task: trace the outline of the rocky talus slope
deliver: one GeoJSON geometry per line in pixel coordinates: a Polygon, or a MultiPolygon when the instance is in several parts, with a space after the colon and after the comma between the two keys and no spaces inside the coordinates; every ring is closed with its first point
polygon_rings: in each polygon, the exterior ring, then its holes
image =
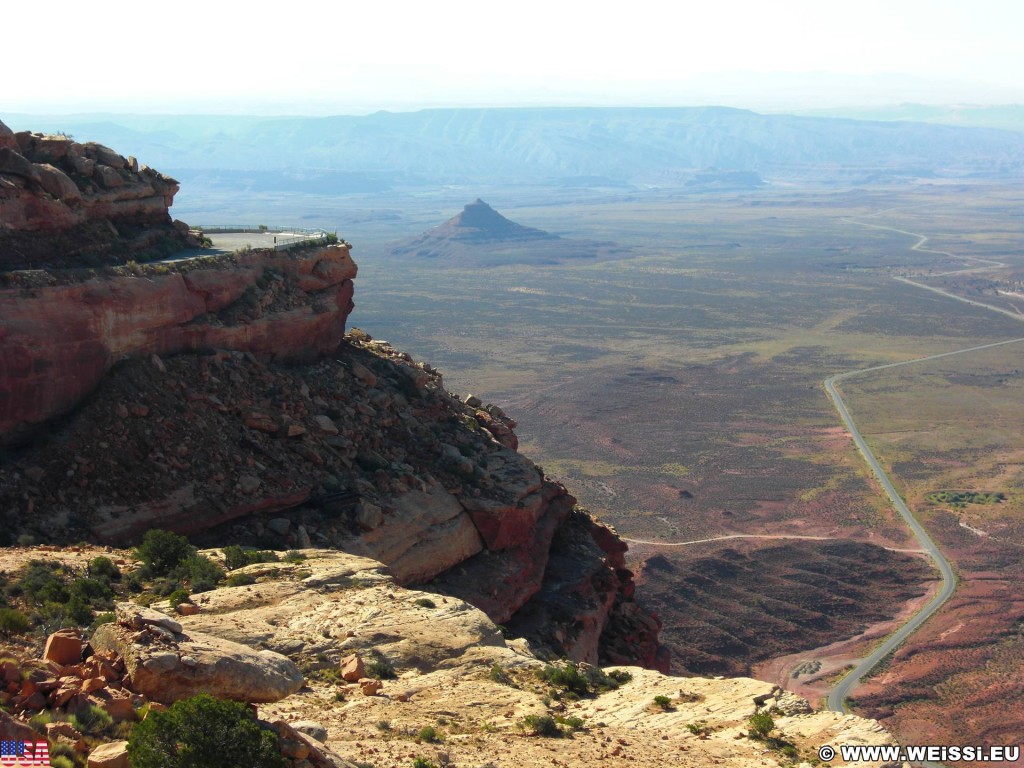
{"type": "Polygon", "coordinates": [[[28,269],[43,266],[97,265],[139,254],[165,253],[196,242],[190,239],[187,226],[173,223],[167,212],[179,187],[177,181],[95,142],[80,143],[67,136],[26,132],[14,133],[0,121],[0,269],[28,269]]]}
{"type": "MultiPolygon", "coordinates": [[[[677,678],[635,667],[597,669],[584,664],[577,668],[583,678],[598,682],[617,670],[618,684],[600,685],[578,698],[537,676],[545,667],[524,640],[508,640],[484,613],[461,599],[401,587],[381,563],[353,555],[318,549],[302,551],[307,559],[296,563],[261,563],[240,568],[254,583],[199,594],[187,615],[163,616],[156,610],[124,604],[118,607],[118,623],[101,626],[89,649],[71,639],[47,646],[46,661],[8,661],[0,672],[12,680],[0,694],[0,699],[22,712],[23,690],[70,712],[91,702],[112,712],[118,721],[149,702],[170,702],[204,689],[239,698],[236,681],[243,678],[259,701],[258,716],[282,734],[282,749],[294,766],[407,766],[418,756],[443,766],[575,766],[601,760],[640,766],[765,766],[794,764],[776,745],[747,736],[751,714],[771,711],[779,738],[807,760],[824,744],[890,744],[892,738],[873,721],[827,712],[812,712],[804,701],[756,679],[677,678]],[[558,727],[548,737],[535,733],[546,717],[558,727]]],[[[42,555],[65,559],[72,568],[99,553],[95,549],[66,554],[10,549],[0,560],[0,570],[42,555]]],[[[46,730],[53,740],[73,744],[82,740],[66,723],[52,723],[46,730]]],[[[0,721],[0,731],[16,733],[18,718],[0,721]]],[[[128,553],[106,552],[124,565],[128,553]]]]}
{"type": "Polygon", "coordinates": [[[625,546],[611,531],[575,507],[574,497],[515,450],[514,422],[496,406],[458,399],[444,389],[439,373],[387,345],[355,332],[325,360],[287,366],[237,351],[127,361],[111,371],[90,398],[61,426],[22,449],[0,467],[0,505],[8,531],[59,541],[90,539],[131,544],[154,526],[212,541],[229,541],[275,548],[316,545],[342,549],[384,562],[401,584],[424,584],[471,602],[512,630],[543,639],[553,653],[591,662],[603,659],[664,667],[667,660],[657,641],[658,622],[633,602],[632,574],[623,565],[625,546]]]}

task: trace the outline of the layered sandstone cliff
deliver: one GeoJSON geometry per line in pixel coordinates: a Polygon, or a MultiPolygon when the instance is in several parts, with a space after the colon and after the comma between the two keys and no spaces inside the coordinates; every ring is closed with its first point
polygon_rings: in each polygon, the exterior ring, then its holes
{"type": "Polygon", "coordinates": [[[260,251],[111,270],[104,274],[49,270],[7,277],[14,287],[0,288],[0,445],[23,441],[47,421],[74,408],[115,364],[127,359],[217,348],[249,352],[268,358],[288,361],[309,360],[332,351],[339,342],[352,305],[353,282],[357,270],[344,244],[285,252],[260,251]]]}

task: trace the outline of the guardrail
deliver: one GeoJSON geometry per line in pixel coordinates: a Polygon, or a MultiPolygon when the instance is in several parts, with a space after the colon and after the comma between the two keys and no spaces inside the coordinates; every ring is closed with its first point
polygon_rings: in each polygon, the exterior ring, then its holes
{"type": "Polygon", "coordinates": [[[284,232],[291,232],[309,234],[323,232],[322,228],[305,228],[290,226],[281,226],[241,224],[216,224],[214,225],[190,225],[190,229],[219,233],[263,233],[272,234],[284,232]]]}

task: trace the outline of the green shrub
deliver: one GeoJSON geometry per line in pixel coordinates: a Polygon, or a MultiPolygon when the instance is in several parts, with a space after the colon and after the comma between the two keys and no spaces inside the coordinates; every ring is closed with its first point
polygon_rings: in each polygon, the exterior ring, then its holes
{"type": "Polygon", "coordinates": [[[224,571],[215,563],[204,556],[198,555],[193,555],[180,565],[176,572],[190,583],[192,593],[199,593],[213,590],[224,577],[224,571]]]}
{"type": "Polygon", "coordinates": [[[369,657],[364,663],[368,676],[378,679],[395,679],[397,676],[394,667],[390,661],[378,651],[376,649],[369,651],[369,657]]]}
{"type": "Polygon", "coordinates": [[[413,768],[438,768],[437,764],[425,758],[421,757],[416,757],[413,761],[413,768]]]}
{"type": "Polygon", "coordinates": [[[105,624],[111,623],[116,620],[116,614],[113,612],[104,612],[95,616],[89,628],[94,631],[99,627],[105,624]]]}
{"type": "Polygon", "coordinates": [[[7,591],[16,595],[22,594],[29,602],[35,605],[42,605],[48,602],[63,604],[70,598],[62,576],[61,566],[57,563],[38,560],[34,560],[29,562],[19,580],[7,591]]]}
{"type": "Polygon", "coordinates": [[[771,731],[775,728],[775,723],[771,715],[765,712],[761,712],[751,716],[748,721],[749,732],[751,737],[761,739],[766,738],[771,731]]]}
{"type": "Polygon", "coordinates": [[[256,580],[252,574],[246,573],[241,573],[237,574],[230,574],[226,580],[227,585],[231,587],[244,586],[254,584],[256,580]]]}
{"type": "Polygon", "coordinates": [[[512,679],[506,670],[501,667],[498,663],[494,663],[490,669],[489,676],[492,681],[504,685],[513,685],[512,679]]]}
{"type": "Polygon", "coordinates": [[[590,686],[585,676],[581,674],[576,666],[572,664],[566,664],[558,666],[547,665],[537,673],[540,679],[557,688],[574,693],[579,696],[587,695],[590,691],[590,686]]]}
{"type": "Polygon", "coordinates": [[[98,735],[102,733],[114,723],[111,717],[105,710],[97,706],[91,705],[76,712],[71,718],[72,725],[78,730],[84,734],[91,735],[98,735]]]}
{"type": "Polygon", "coordinates": [[[562,735],[554,718],[548,715],[526,715],[522,721],[522,726],[533,735],[548,737],[557,737],[562,735]]]}
{"type": "Polygon", "coordinates": [[[47,710],[43,710],[30,718],[28,722],[29,726],[38,733],[45,735],[46,731],[46,725],[50,723],[54,722],[54,716],[52,711],[47,710]]]}
{"type": "Polygon", "coordinates": [[[64,755],[60,755],[55,757],[50,757],[49,765],[53,768],[76,768],[74,761],[70,758],[64,755]]]}
{"type": "Polygon", "coordinates": [[[420,729],[417,734],[417,738],[422,741],[429,743],[440,743],[444,740],[442,735],[432,726],[428,725],[420,729]]]}
{"type": "Polygon", "coordinates": [[[49,754],[51,766],[57,765],[57,760],[65,760],[67,765],[76,766],[81,765],[77,761],[79,758],[72,744],[57,741],[52,744],[49,750],[49,754]]]}
{"type": "Polygon", "coordinates": [[[664,711],[670,711],[672,708],[672,701],[668,696],[658,695],[653,698],[653,703],[664,711]]]}
{"type": "Polygon", "coordinates": [[[585,723],[583,719],[577,716],[572,715],[568,716],[555,715],[554,718],[555,722],[559,725],[567,727],[570,731],[574,732],[582,729],[585,723]]]}
{"type": "Polygon", "coordinates": [[[133,768],[262,768],[285,768],[287,761],[279,754],[277,735],[258,724],[249,714],[245,704],[218,700],[206,694],[175,703],[166,712],[153,712],[142,722],[136,725],[128,741],[128,754],[133,768]]]}
{"type": "Polygon", "coordinates": [[[428,598],[419,598],[414,601],[417,606],[430,609],[436,608],[434,601],[428,598]]]}
{"type": "Polygon", "coordinates": [[[190,595],[188,591],[182,587],[172,592],[168,597],[171,608],[176,608],[179,604],[190,602],[190,595]]]}
{"type": "Polygon", "coordinates": [[[687,728],[689,732],[695,735],[706,735],[710,734],[712,729],[705,720],[698,720],[687,724],[687,728]]]}
{"type": "Polygon", "coordinates": [[[84,578],[72,582],[69,588],[70,598],[79,597],[85,603],[98,608],[112,608],[114,593],[108,583],[95,578],[84,578]]]}
{"type": "Polygon", "coordinates": [[[111,559],[104,556],[99,556],[90,561],[88,569],[89,576],[99,579],[104,579],[108,581],[116,581],[121,579],[121,572],[111,559]]]}
{"type": "Polygon", "coordinates": [[[186,538],[168,531],[154,529],[146,533],[141,544],[137,547],[136,554],[144,564],[149,574],[153,576],[168,576],[193,555],[195,551],[186,538]]]}
{"type": "Polygon", "coordinates": [[[152,592],[161,597],[168,597],[177,590],[182,589],[182,585],[176,579],[168,578],[158,578],[153,581],[151,586],[152,592]]]}
{"type": "Polygon", "coordinates": [[[228,570],[233,570],[244,567],[251,564],[278,561],[277,555],[270,551],[247,550],[237,545],[230,545],[224,548],[225,564],[228,570]]]}
{"type": "Polygon", "coordinates": [[[617,669],[608,673],[608,677],[620,685],[626,684],[632,680],[632,674],[625,670],[617,669]]]}
{"type": "Polygon", "coordinates": [[[75,594],[62,606],[66,619],[72,624],[82,626],[87,626],[91,624],[94,618],[94,614],[91,605],[80,595],[75,594]]]}
{"type": "Polygon", "coordinates": [[[8,608],[0,608],[0,636],[7,638],[13,635],[25,633],[30,628],[31,624],[28,618],[24,614],[17,610],[8,608]]]}

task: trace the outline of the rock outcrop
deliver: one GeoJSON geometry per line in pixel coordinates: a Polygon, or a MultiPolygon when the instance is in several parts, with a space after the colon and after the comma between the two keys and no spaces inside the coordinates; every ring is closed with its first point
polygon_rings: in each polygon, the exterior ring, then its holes
{"type": "Polygon", "coordinates": [[[175,227],[167,213],[179,188],[177,181],[97,143],[77,143],[68,136],[13,131],[0,122],[0,269],[25,269],[48,265],[94,264],[110,256],[185,246],[190,243],[186,228],[175,227]]]}
{"type": "Polygon", "coordinates": [[[35,284],[0,289],[0,445],[25,440],[41,425],[75,407],[115,364],[126,359],[216,348],[238,350],[281,361],[310,360],[334,350],[341,339],[352,302],[355,266],[345,245],[336,245],[285,252],[261,251],[175,263],[137,267],[138,274],[93,275],[79,283],[59,271],[34,275],[35,284]]]}
{"type": "MultiPolygon", "coordinates": [[[[187,664],[191,657],[179,643],[185,637],[248,649],[247,659],[258,669],[263,655],[251,649],[269,648],[304,669],[306,684],[282,699],[258,706],[258,718],[278,735],[278,747],[293,768],[405,764],[418,756],[440,765],[551,765],[553,747],[560,765],[583,765],[602,760],[652,768],[669,763],[687,768],[710,765],[740,768],[793,765],[796,758],[811,761],[823,744],[888,745],[893,739],[876,723],[853,716],[811,711],[807,702],[764,682],[748,679],[677,678],[634,667],[598,668],[591,665],[556,663],[588,684],[572,695],[550,676],[531,642],[508,638],[483,612],[458,598],[400,587],[380,562],[320,548],[285,561],[254,564],[231,572],[251,583],[194,595],[199,613],[179,618],[133,606],[119,609],[119,624],[99,628],[92,645],[129,633],[115,644],[129,655],[84,647],[85,662],[66,667],[53,662],[9,659],[0,662],[0,698],[16,715],[0,712],[0,732],[14,739],[32,737],[24,721],[44,705],[62,719],[89,706],[111,706],[106,697],[127,703],[127,711],[115,719],[131,719],[150,699],[135,689],[131,654],[159,654],[171,634],[178,644],[174,656],[187,664]],[[756,712],[769,712],[775,722],[771,741],[749,737],[749,717],[756,712]],[[573,737],[554,740],[531,735],[544,723],[556,733],[573,737]],[[29,691],[44,703],[33,708],[22,703],[29,691]]],[[[90,764],[123,756],[123,742],[103,749],[60,720],[46,726],[50,740],[90,750],[90,764]]],[[[52,556],[70,568],[104,551],[84,547],[75,553],[53,552],[52,556]]],[[[14,568],[40,556],[37,550],[10,550],[3,567],[14,568]]],[[[128,553],[105,553],[127,565],[128,553]]]]}
{"type": "Polygon", "coordinates": [[[238,352],[129,361],[110,373],[94,395],[60,428],[61,439],[23,449],[15,463],[0,467],[0,509],[14,529],[39,537],[74,541],[94,536],[110,543],[133,543],[153,526],[203,536],[211,543],[224,540],[273,547],[331,546],[385,563],[402,585],[431,583],[435,589],[469,601],[495,620],[544,642],[551,652],[594,663],[605,657],[602,648],[616,648],[614,658],[665,667],[656,639],[658,622],[632,601],[632,573],[624,568],[622,543],[609,531],[574,509],[575,500],[564,487],[547,479],[530,460],[507,446],[515,444],[514,423],[498,406],[458,399],[444,389],[439,374],[386,344],[354,332],[329,360],[287,367],[238,352]],[[27,514],[31,510],[47,510],[45,518],[27,514]]]}
{"type": "Polygon", "coordinates": [[[304,682],[303,674],[289,658],[271,651],[255,651],[241,644],[196,632],[183,633],[181,624],[166,616],[128,604],[120,604],[118,608],[118,621],[101,626],[92,637],[91,644],[98,651],[108,651],[123,660],[131,690],[150,699],[167,705],[203,692],[221,698],[257,703],[278,701],[296,692],[304,682]]]}

